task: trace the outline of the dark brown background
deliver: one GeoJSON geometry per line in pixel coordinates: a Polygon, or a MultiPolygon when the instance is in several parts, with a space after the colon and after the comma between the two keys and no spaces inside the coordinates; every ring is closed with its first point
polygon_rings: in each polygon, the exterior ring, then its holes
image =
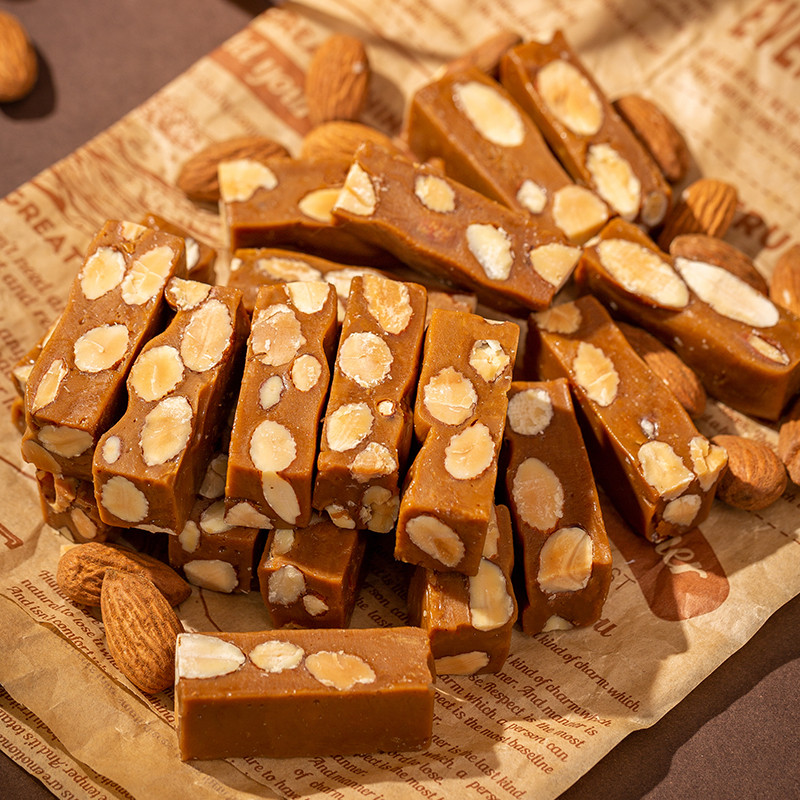
{"type": "MultiPolygon", "coordinates": [[[[41,76],[33,94],[19,103],[0,105],[0,198],[110,125],[242,27],[270,4],[251,0],[17,0],[0,0],[0,10],[15,14],[24,22],[38,50],[41,76]]],[[[581,800],[598,797],[625,800],[647,797],[651,800],[739,798],[800,798],[800,598],[796,598],[772,617],[755,637],[650,730],[633,733],[563,796],[567,800],[581,800]]],[[[0,797],[49,799],[50,792],[5,756],[0,756],[0,797]]]]}

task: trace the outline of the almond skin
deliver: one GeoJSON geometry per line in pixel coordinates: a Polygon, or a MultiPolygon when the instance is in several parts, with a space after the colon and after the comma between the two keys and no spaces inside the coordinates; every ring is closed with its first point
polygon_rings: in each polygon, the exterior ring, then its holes
{"type": "Polygon", "coordinates": [[[725,234],[733,220],[738,202],[738,194],[735,187],[726,182],[710,178],[702,178],[689,185],[682,193],[679,200],[668,215],[658,241],[662,249],[668,249],[671,241],[680,234],[700,233],[720,238],[725,234]]]}
{"type": "Polygon", "coordinates": [[[101,605],[101,589],[106,571],[111,569],[145,576],[154,583],[170,605],[178,605],[191,595],[191,586],[168,565],[149,556],[110,543],[90,542],[70,548],[60,558],[56,574],[56,580],[61,590],[74,602],[78,604],[96,607],[101,605]]]}
{"type": "Polygon", "coordinates": [[[22,99],[31,92],[38,78],[38,61],[36,53],[25,29],[16,16],[0,11],[0,102],[12,102],[22,99]]]}
{"type": "Polygon", "coordinates": [[[175,612],[153,582],[143,576],[108,568],[103,579],[101,598],[101,611],[109,651],[119,669],[131,682],[145,693],[154,694],[171,686],[174,681],[174,664],[177,635],[185,630],[175,612]]]}
{"type": "Polygon", "coordinates": [[[793,245],[778,258],[771,277],[769,288],[769,297],[776,303],[791,312],[796,316],[800,316],[800,245],[793,245]]]}
{"type": "Polygon", "coordinates": [[[619,321],[618,326],[632,347],[658,377],[667,385],[690,416],[699,417],[705,409],[707,397],[704,387],[693,370],[681,360],[678,355],[663,345],[658,339],[642,329],[619,321]]]}
{"type": "Polygon", "coordinates": [[[302,158],[310,159],[325,158],[340,158],[350,161],[358,148],[363,142],[368,141],[393,153],[401,154],[400,150],[395,145],[390,138],[380,131],[358,122],[339,120],[335,120],[320,124],[309,132],[302,142],[300,154],[302,158]]]}
{"type": "Polygon", "coordinates": [[[749,511],[764,509],[776,501],[783,493],[787,484],[786,470],[780,458],[765,444],[736,435],[719,435],[712,438],[713,442],[725,448],[728,454],[728,465],[718,484],[716,496],[728,505],[749,511]]]}
{"type": "Polygon", "coordinates": [[[309,108],[309,119],[314,126],[333,120],[357,120],[366,104],[370,77],[370,67],[364,44],[355,37],[343,34],[333,34],[319,47],[312,58],[306,77],[305,90],[309,108]]]}
{"type": "Polygon", "coordinates": [[[782,422],[779,430],[778,447],[778,453],[793,483],[800,485],[800,401],[797,401],[782,422]]]}
{"type": "Polygon", "coordinates": [[[219,201],[220,195],[217,171],[220,161],[242,159],[246,158],[262,162],[271,158],[287,158],[291,155],[283,145],[268,137],[258,136],[244,136],[213,143],[202,149],[184,163],[176,180],[176,184],[192,201],[215,203],[219,201]]]}
{"type": "Polygon", "coordinates": [[[737,248],[718,238],[701,234],[683,234],[674,238],[670,244],[669,249],[670,254],[675,258],[680,257],[712,264],[727,270],[741,279],[757,291],[765,295],[769,292],[767,283],[750,258],[737,248]]]}
{"type": "Polygon", "coordinates": [[[687,175],[691,162],[690,152],[681,133],[661,109],[649,100],[639,95],[632,94],[621,97],[613,102],[613,107],[627,124],[649,152],[668,182],[677,184],[687,175]]]}

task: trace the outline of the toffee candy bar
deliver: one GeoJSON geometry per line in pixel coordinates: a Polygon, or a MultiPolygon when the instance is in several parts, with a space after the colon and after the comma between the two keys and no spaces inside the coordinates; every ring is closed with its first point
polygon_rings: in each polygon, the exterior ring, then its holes
{"type": "Polygon", "coordinates": [[[593,78],[571,49],[562,33],[557,31],[550,43],[527,42],[506,52],[501,61],[501,81],[508,91],[533,119],[573,179],[590,187],[619,215],[650,227],[657,225],[663,220],[671,202],[671,189],[652,158],[615,110],[593,78]]]}
{"type": "Polygon", "coordinates": [[[120,415],[124,407],[125,379],[130,366],[142,346],[160,326],[164,312],[163,289],[170,277],[186,272],[183,240],[130,222],[108,221],[95,236],[83,265],[72,286],[64,312],[40,352],[26,382],[26,419],[28,430],[22,441],[22,456],[41,470],[92,481],[92,457],[97,439],[120,415]]]}
{"type": "Polygon", "coordinates": [[[727,460],[724,449],[708,442],[697,430],[675,396],[634,351],[599,301],[588,295],[573,302],[562,304],[531,318],[527,351],[534,369],[542,380],[568,378],[585,423],[584,438],[595,472],[618,509],[637,533],[654,543],[682,533],[704,521],[710,510],[716,486],[727,460]]]}
{"type": "Polygon", "coordinates": [[[610,584],[612,559],[591,467],[574,410],[567,381],[561,379],[547,382],[513,382],[509,394],[504,456],[508,463],[505,475],[505,489],[513,516],[514,528],[521,558],[521,579],[525,592],[520,619],[523,631],[530,635],[546,630],[588,626],[599,620],[610,584]]]}
{"type": "Polygon", "coordinates": [[[262,553],[266,536],[259,528],[231,525],[225,521],[224,500],[199,496],[193,506],[188,520],[178,536],[168,536],[168,555],[170,566],[181,571],[188,582],[200,587],[223,593],[248,593],[256,581],[256,568],[262,553]]]}
{"type": "Polygon", "coordinates": [[[95,491],[102,520],[113,525],[155,528],[177,533],[183,529],[226,418],[246,336],[247,320],[238,290],[174,278],[165,295],[177,312],[165,331],[149,341],[135,361],[128,378],[128,407],[122,418],[101,437],[96,448],[93,467],[95,491]]]}
{"type": "Polygon", "coordinates": [[[271,159],[264,163],[245,159],[221,163],[218,168],[221,196],[220,207],[228,234],[230,250],[287,245],[325,257],[331,257],[359,264],[371,264],[385,254],[352,234],[333,226],[331,209],[345,180],[350,162],[340,159],[271,159]]]}
{"type": "Polygon", "coordinates": [[[504,88],[475,67],[448,74],[417,91],[410,104],[406,135],[411,148],[421,161],[437,155],[444,159],[448,175],[510,208],[529,213],[549,227],[556,226],[572,243],[581,243],[598,231],[610,217],[608,207],[594,192],[573,182],[552,154],[535,125],[504,88]]]}
{"type": "Polygon", "coordinates": [[[338,350],[322,434],[313,499],[314,508],[326,512],[338,527],[364,529],[386,533],[394,527],[400,500],[400,477],[404,470],[412,436],[410,402],[416,385],[426,312],[426,290],[420,286],[370,275],[353,278],[338,350]]]}
{"type": "Polygon", "coordinates": [[[149,211],[141,220],[141,224],[154,230],[161,231],[183,238],[185,243],[187,278],[193,280],[205,283],[213,284],[217,282],[215,264],[217,255],[216,250],[193,237],[185,230],[179,226],[149,211]]]}
{"type": "Polygon", "coordinates": [[[517,617],[517,606],[510,577],[514,561],[513,536],[508,508],[498,505],[492,512],[478,573],[470,577],[454,572],[438,572],[418,566],[411,578],[408,599],[409,622],[424,629],[429,635],[437,674],[456,674],[467,675],[499,672],[509,652],[513,625],[517,617]]]}
{"type": "Polygon", "coordinates": [[[408,473],[400,507],[396,535],[395,558],[440,571],[454,571],[474,576],[478,571],[493,507],[498,455],[505,421],[507,398],[519,337],[519,327],[514,323],[489,321],[479,316],[455,311],[435,310],[428,327],[415,405],[414,428],[422,445],[408,473]]]}
{"type": "Polygon", "coordinates": [[[598,241],[586,249],[575,276],[581,287],[615,309],[615,313],[647,330],[676,352],[699,377],[709,394],[741,412],[776,421],[800,388],[800,320],[774,303],[736,275],[718,265],[679,257],[674,259],[660,250],[650,239],[633,225],[614,219],[601,231],[598,241]]]}
{"type": "Polygon", "coordinates": [[[433,666],[427,634],[416,627],[380,629],[337,629],[291,630],[242,633],[180,634],[177,641],[175,699],[179,749],[182,760],[240,757],[287,758],[425,749],[431,741],[434,701],[433,666]]]}
{"type": "Polygon", "coordinates": [[[319,428],[330,379],[329,361],[333,349],[336,330],[336,293],[327,282],[289,282],[262,287],[257,295],[242,382],[230,442],[225,493],[228,523],[262,527],[307,526],[311,517],[311,497],[319,428]]]}
{"type": "Polygon", "coordinates": [[[308,527],[293,529],[278,529],[271,531],[258,571],[261,592],[274,627],[295,626],[305,628],[344,628],[348,626],[353,611],[366,544],[366,537],[363,531],[344,531],[328,520],[317,517],[308,527]]]}
{"type": "Polygon", "coordinates": [[[506,208],[479,193],[445,177],[434,167],[416,164],[366,143],[356,153],[342,191],[333,208],[333,214],[340,227],[382,247],[412,267],[475,293],[483,303],[509,310],[546,308],[569,277],[581,251],[566,244],[563,234],[555,228],[535,223],[529,216],[506,208]]]}

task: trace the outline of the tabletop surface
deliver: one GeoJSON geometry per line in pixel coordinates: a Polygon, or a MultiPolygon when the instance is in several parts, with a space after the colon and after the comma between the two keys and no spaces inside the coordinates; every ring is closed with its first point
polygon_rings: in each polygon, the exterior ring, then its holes
{"type": "MultiPolygon", "coordinates": [[[[115,0],[10,1],[0,0],[0,9],[21,18],[36,45],[40,64],[40,83],[26,100],[0,106],[0,198],[99,133],[248,23],[270,4],[253,0],[115,0]]],[[[634,732],[562,796],[565,800],[596,798],[668,800],[675,798],[800,798],[800,596],[781,608],[742,649],[728,660],[651,729],[634,732]]],[[[15,799],[52,798],[48,790],[7,757],[0,754],[0,796],[15,799]]]]}

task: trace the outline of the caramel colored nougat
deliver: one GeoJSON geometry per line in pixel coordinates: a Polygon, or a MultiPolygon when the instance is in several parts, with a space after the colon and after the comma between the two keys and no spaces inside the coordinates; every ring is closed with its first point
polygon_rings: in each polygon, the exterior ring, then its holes
{"type": "Polygon", "coordinates": [[[165,232],[183,238],[185,243],[187,278],[204,283],[213,284],[217,282],[215,264],[217,256],[216,250],[193,236],[183,228],[149,211],[141,220],[141,224],[152,229],[165,232]]]}
{"type": "Polygon", "coordinates": [[[567,381],[561,379],[547,382],[515,382],[511,385],[505,433],[505,490],[512,513],[515,532],[521,558],[519,582],[524,589],[521,617],[522,630],[530,636],[544,630],[591,625],[599,619],[608,590],[611,576],[611,553],[589,460],[575,414],[567,381]]]}

